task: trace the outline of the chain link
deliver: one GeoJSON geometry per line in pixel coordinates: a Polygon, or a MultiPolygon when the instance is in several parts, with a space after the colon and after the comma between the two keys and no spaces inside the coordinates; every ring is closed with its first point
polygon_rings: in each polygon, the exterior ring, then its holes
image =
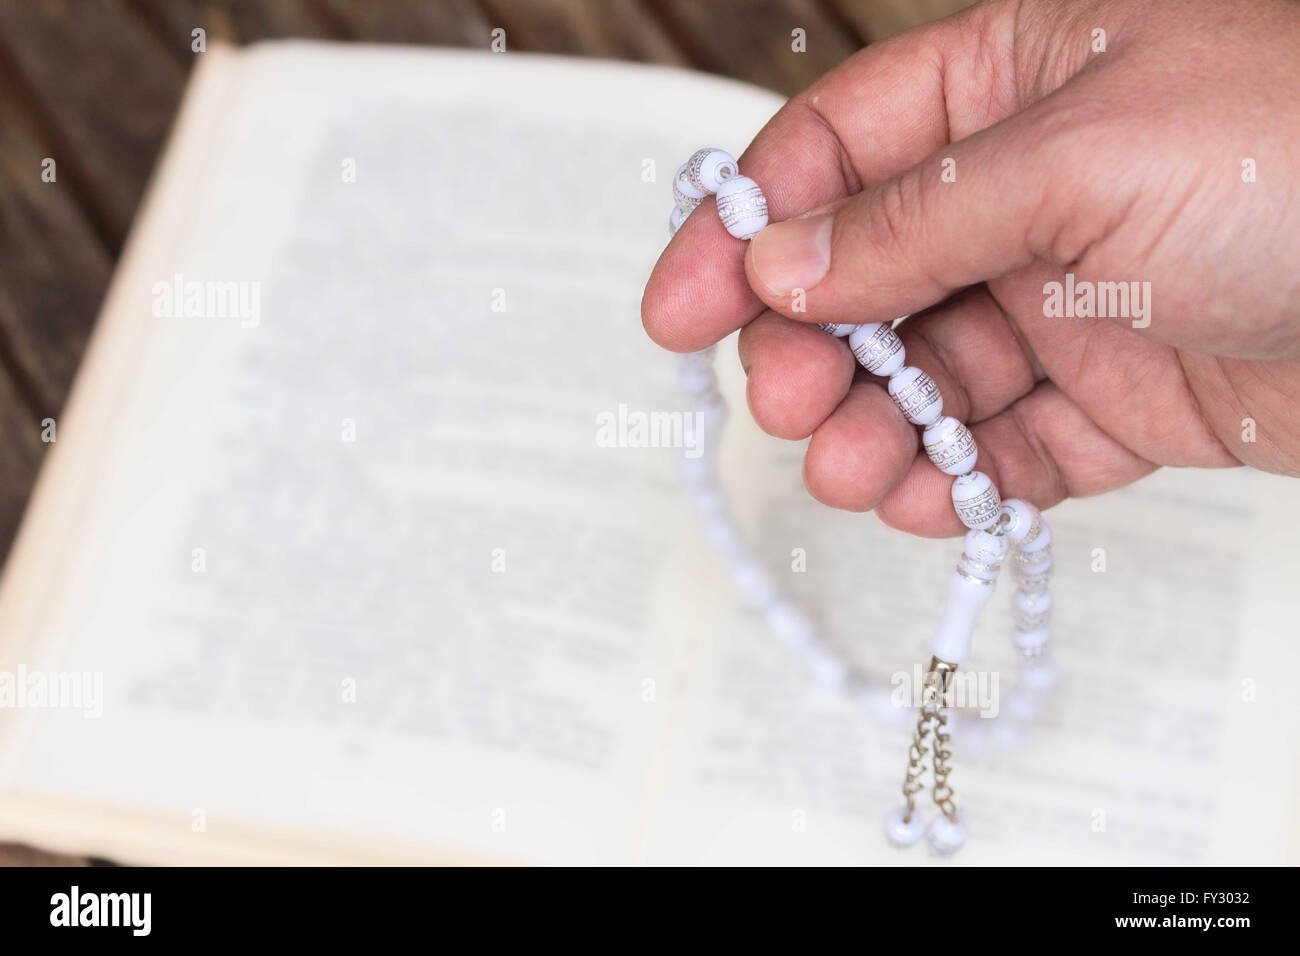
{"type": "Polygon", "coordinates": [[[933,747],[933,775],[934,779],[933,798],[936,805],[951,822],[957,822],[957,812],[952,786],[947,782],[951,768],[948,762],[952,755],[950,747],[951,735],[947,731],[949,715],[946,711],[951,705],[952,682],[958,666],[932,656],[930,663],[930,672],[927,676],[927,695],[924,702],[933,710],[931,721],[934,738],[933,747]]]}
{"type": "Polygon", "coordinates": [[[925,770],[923,760],[929,749],[924,745],[930,730],[930,722],[934,714],[932,709],[923,707],[919,715],[908,754],[908,760],[902,787],[902,795],[906,805],[904,821],[909,823],[915,808],[915,795],[925,788],[920,779],[925,770]]]}
{"type": "Polygon", "coordinates": [[[904,820],[909,823],[915,808],[915,795],[925,787],[920,779],[925,771],[924,756],[933,750],[934,800],[947,817],[955,822],[957,813],[953,798],[953,790],[946,780],[951,769],[947,761],[952,755],[949,745],[950,735],[945,732],[947,699],[956,665],[941,660],[936,657],[931,659],[930,666],[924,677],[921,706],[910,747],[901,793],[906,807],[904,820]],[[934,735],[933,747],[927,747],[926,742],[932,731],[934,735]]]}
{"type": "Polygon", "coordinates": [[[951,735],[946,732],[948,716],[942,708],[935,714],[933,757],[933,771],[934,779],[933,798],[936,805],[952,823],[957,823],[957,809],[954,801],[955,793],[947,779],[951,769],[948,761],[952,756],[950,745],[951,735]]]}

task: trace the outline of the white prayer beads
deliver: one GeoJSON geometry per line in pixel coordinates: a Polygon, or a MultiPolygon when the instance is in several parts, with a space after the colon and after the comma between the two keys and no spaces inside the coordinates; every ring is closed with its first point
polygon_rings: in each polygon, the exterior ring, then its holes
{"type": "Polygon", "coordinates": [[[1002,504],[999,523],[1004,529],[1004,534],[1015,546],[1014,571],[1017,587],[1012,600],[1014,624],[1013,643],[1028,658],[1041,656],[1048,641],[1052,600],[1048,587],[1052,559],[1051,550],[1051,532],[1036,508],[1020,499],[1009,499],[1002,504]]]}
{"type": "MultiPolygon", "coordinates": [[[[943,398],[934,380],[921,369],[906,365],[905,348],[890,322],[818,324],[825,332],[846,340],[857,361],[869,372],[887,379],[887,390],[907,420],[924,428],[922,439],[927,456],[940,471],[954,477],[950,492],[955,513],[969,529],[957,567],[950,575],[946,606],[932,637],[933,660],[903,788],[904,804],[887,816],[885,836],[898,847],[915,844],[923,833],[934,853],[951,854],[965,842],[967,829],[959,820],[949,780],[949,680],[968,655],[976,619],[990,597],[1003,563],[1012,564],[1017,587],[1013,596],[1014,644],[1022,653],[1021,685],[992,738],[1011,742],[1021,735],[1005,718],[1029,719],[1054,681],[1054,669],[1044,654],[1051,603],[1047,588],[1052,561],[1050,531],[1035,507],[1016,498],[1003,501],[989,476],[975,469],[979,450],[968,426],[943,414],[943,398]],[[925,740],[933,732],[934,802],[940,813],[927,823],[915,805],[925,740]]],[[[712,460],[703,458],[682,463],[708,540],[727,566],[738,591],[750,607],[763,614],[772,633],[804,658],[813,674],[829,686],[850,688],[856,700],[868,696],[859,674],[822,641],[810,620],[779,594],[774,580],[747,547],[729,512],[712,460]]],[[[767,202],[757,182],[740,175],[735,159],[723,150],[707,148],[696,151],[674,176],[670,235],[711,192],[722,224],[735,237],[748,240],[768,224],[767,202]]],[[[679,381],[700,412],[706,448],[711,451],[727,410],[716,388],[711,348],[683,357],[679,381]]]]}
{"type": "Polygon", "coordinates": [[[950,574],[947,599],[943,615],[932,637],[931,650],[935,657],[952,664],[959,664],[968,657],[976,619],[991,597],[996,578],[985,579],[966,573],[960,566],[950,574]]]}
{"type": "Polygon", "coordinates": [[[697,150],[685,164],[688,182],[698,191],[703,194],[717,193],[726,181],[737,175],[738,169],[736,160],[728,153],[719,149],[708,147],[697,150]]]}
{"type": "Polygon", "coordinates": [[[1026,546],[1036,537],[1043,526],[1038,511],[1031,505],[1018,499],[1007,499],[1002,505],[1004,530],[1008,539],[1020,547],[1026,546]]]}
{"type": "Polygon", "coordinates": [[[887,839],[894,845],[901,848],[908,847],[916,843],[926,831],[927,827],[926,822],[919,812],[913,811],[909,816],[905,807],[898,807],[886,817],[885,830],[887,839]]]}
{"type": "Polygon", "coordinates": [[[1032,551],[1017,550],[1016,555],[1017,575],[1022,574],[1027,577],[1047,573],[1052,567],[1052,556],[1049,546],[1032,551]]]}
{"type": "Polygon", "coordinates": [[[670,213],[669,226],[670,234],[674,234],[682,225],[690,211],[690,209],[680,204],[674,206],[670,213]]]}
{"type": "Polygon", "coordinates": [[[903,368],[905,359],[904,351],[901,341],[889,323],[872,323],[858,326],[849,337],[849,347],[861,365],[870,373],[886,377],[893,376],[903,368]]]}
{"type": "Polygon", "coordinates": [[[1018,564],[1015,570],[1016,584],[1023,590],[1043,590],[1048,587],[1050,575],[1050,559],[1044,567],[1034,570],[1030,570],[1018,564]]]}
{"type": "Polygon", "coordinates": [[[769,224],[766,199],[757,184],[747,177],[737,175],[726,180],[717,191],[716,196],[718,214],[724,226],[732,236],[744,240],[750,239],[769,224]]]}
{"type": "Polygon", "coordinates": [[[973,435],[966,426],[954,418],[945,416],[926,428],[922,437],[922,443],[927,455],[933,464],[946,474],[954,476],[964,475],[972,470],[977,460],[977,448],[973,435]]]}
{"type": "Polygon", "coordinates": [[[1045,629],[1049,619],[1051,606],[1050,592],[1017,590],[1013,596],[1013,614],[1017,630],[1030,631],[1045,629]]]}
{"type": "Polygon", "coordinates": [[[889,377],[887,388],[888,392],[907,419],[914,424],[927,426],[937,421],[942,415],[943,400],[936,383],[927,373],[916,367],[905,366],[889,377]]]}
{"type": "Polygon", "coordinates": [[[689,212],[699,205],[708,194],[705,190],[698,188],[690,180],[687,164],[682,164],[675,175],[673,183],[673,194],[675,203],[689,212]]]}
{"type": "Polygon", "coordinates": [[[1004,535],[997,535],[985,530],[974,529],[968,532],[964,540],[963,552],[958,564],[958,570],[971,577],[992,582],[996,580],[1008,550],[1008,544],[1004,535]]]}
{"type": "Polygon", "coordinates": [[[970,471],[957,477],[953,483],[951,493],[954,509],[961,520],[968,528],[987,529],[997,523],[999,517],[1001,501],[998,491],[988,476],[981,471],[970,471]]]}
{"type": "Polygon", "coordinates": [[[932,851],[939,855],[951,855],[963,846],[967,838],[967,830],[963,824],[940,814],[931,821],[926,834],[928,843],[932,851]]]}

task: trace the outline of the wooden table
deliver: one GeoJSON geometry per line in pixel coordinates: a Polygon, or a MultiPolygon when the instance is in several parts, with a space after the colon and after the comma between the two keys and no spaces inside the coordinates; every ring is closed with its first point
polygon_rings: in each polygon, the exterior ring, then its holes
{"type": "MultiPolygon", "coordinates": [[[[509,49],[676,64],[727,75],[791,95],[862,46],[964,6],[971,0],[130,0],[0,0],[0,448],[0,561],[7,552],[43,456],[42,423],[59,415],[118,255],[177,107],[192,62],[191,30],[202,26],[208,38],[243,43],[266,38],[296,37],[487,48],[493,28],[505,28],[509,49]],[[806,53],[790,56],[793,29],[806,30],[806,53]],[[54,159],[55,181],[41,178],[46,159],[54,159]]],[[[18,847],[0,846],[0,864],[57,863],[65,860],[18,847]]]]}

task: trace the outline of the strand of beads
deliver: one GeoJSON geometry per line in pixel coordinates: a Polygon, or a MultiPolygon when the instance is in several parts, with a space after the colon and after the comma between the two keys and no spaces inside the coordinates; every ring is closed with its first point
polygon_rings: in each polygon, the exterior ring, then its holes
{"type": "MultiPolygon", "coordinates": [[[[726,411],[713,369],[714,348],[681,355],[678,368],[678,381],[688,398],[688,413],[698,417],[700,456],[682,459],[683,474],[692,502],[702,522],[705,538],[728,572],[730,580],[746,606],[763,617],[770,631],[784,644],[803,659],[808,669],[829,688],[837,690],[867,684],[847,661],[821,640],[812,622],[792,601],[782,595],[776,582],[744,540],[744,536],[729,507],[717,473],[717,446],[726,411]]],[[[888,694],[882,692],[878,698],[882,709],[888,706],[888,694]]]]}
{"type": "MultiPolygon", "coordinates": [[[[715,350],[712,346],[679,357],[678,382],[689,402],[688,412],[699,413],[701,456],[683,459],[682,467],[692,502],[700,516],[708,543],[720,559],[744,604],[764,617],[766,625],[778,640],[803,659],[810,672],[829,689],[845,689],[872,700],[884,713],[889,706],[889,694],[881,687],[878,693],[853,665],[821,638],[811,620],[783,593],[747,543],[729,508],[717,474],[717,446],[726,411],[713,367],[715,350]]],[[[738,231],[753,235],[766,224],[766,202],[755,182],[739,175],[736,160],[723,150],[708,148],[699,150],[677,170],[673,184],[674,206],[669,225],[670,237],[695,207],[711,194],[719,194],[720,215],[738,231]]]]}
{"type": "MultiPolygon", "coordinates": [[[[919,368],[907,366],[904,346],[890,323],[822,324],[823,331],[844,339],[867,372],[887,378],[887,390],[907,420],[923,428],[922,442],[927,455],[939,470],[954,477],[951,494],[954,511],[969,529],[958,565],[950,577],[945,611],[932,639],[932,653],[902,788],[903,804],[886,818],[886,836],[899,847],[915,843],[924,832],[933,851],[944,854],[957,851],[967,838],[948,779],[951,755],[950,709],[954,674],[969,652],[976,618],[990,597],[1004,560],[1011,553],[1018,585],[1013,599],[1014,643],[1023,656],[1021,675],[1025,691],[1014,710],[1017,718],[1031,718],[1038,702],[1029,694],[1047,689],[1053,676],[1044,656],[1051,601],[1047,586],[1051,565],[1050,530],[1034,506],[1013,498],[1004,503],[988,475],[974,469],[979,451],[968,426],[943,413],[943,400],[935,381],[919,368]],[[933,800],[940,813],[926,825],[915,806],[926,754],[932,752],[933,800]]],[[[772,631],[806,658],[814,672],[830,684],[865,694],[865,682],[819,638],[811,622],[789,601],[781,597],[771,577],[745,545],[717,478],[714,451],[726,410],[712,369],[713,347],[683,356],[678,378],[704,422],[704,456],[687,460],[687,477],[710,542],[724,560],[741,595],[751,607],[764,614],[772,631]]],[[[696,151],[674,176],[670,236],[708,195],[716,194],[718,215],[730,235],[748,240],[768,224],[766,200],[755,181],[740,175],[735,159],[720,149],[706,148],[696,151]]]]}
{"type": "MultiPolygon", "coordinates": [[[[915,825],[916,762],[933,732],[933,801],[940,812],[925,831],[932,850],[945,855],[964,845],[968,833],[960,819],[948,779],[951,750],[948,708],[952,705],[953,674],[968,655],[977,618],[988,601],[1008,551],[1012,549],[1020,586],[1013,599],[1016,628],[1013,640],[1019,649],[1040,654],[1047,641],[1047,615],[1051,607],[1046,578],[1051,566],[1050,532],[1038,511],[1030,504],[1013,498],[1004,504],[989,475],[975,469],[979,450],[969,427],[943,412],[943,398],[935,381],[921,369],[906,365],[906,351],[891,323],[868,323],[853,329],[846,338],[858,362],[870,373],[887,378],[887,392],[909,422],[923,428],[922,443],[928,458],[939,470],[954,477],[950,492],[954,511],[968,529],[961,557],[949,580],[946,606],[931,642],[932,656],[922,697],[922,711],[909,753],[900,807],[886,818],[886,834],[896,845],[905,846],[918,840],[921,829],[915,825]]],[[[826,330],[842,336],[842,326],[826,330]]]]}

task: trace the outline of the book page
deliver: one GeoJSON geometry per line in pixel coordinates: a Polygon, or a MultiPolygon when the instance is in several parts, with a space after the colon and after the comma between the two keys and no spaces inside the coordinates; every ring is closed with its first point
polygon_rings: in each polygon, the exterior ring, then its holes
{"type": "MultiPolygon", "coordinates": [[[[102,678],[85,707],[22,708],[0,744],[0,833],[31,842],[34,814],[67,847],[137,860],[221,859],[251,831],[282,859],[347,860],[361,847],[393,859],[537,862],[925,862],[885,846],[880,819],[895,804],[913,713],[889,704],[890,677],[924,662],[958,541],[921,541],[811,502],[799,482],[799,446],[763,437],[746,417],[732,342],[718,349],[733,406],[724,447],[728,487],[764,561],[868,681],[857,697],[823,685],[740,604],[707,548],[677,479],[682,447],[638,447],[635,415],[682,408],[670,358],[644,339],[638,316],[640,289],[665,236],[671,173],[702,142],[738,150],[780,104],[770,93],[676,71],[541,58],[292,43],[210,53],[118,277],[0,592],[0,669],[102,678]],[[192,282],[235,284],[223,308],[185,308],[192,282]]],[[[1300,571],[1288,536],[1296,483],[1238,472],[1163,472],[1127,490],[1054,509],[1057,687],[1033,722],[1004,721],[1014,688],[1006,581],[985,614],[969,669],[1000,677],[1000,718],[959,722],[953,784],[973,836],[962,862],[1278,862],[1294,852],[1295,726],[1287,685],[1297,652],[1288,600],[1300,571]]]]}
{"type": "Polygon", "coordinates": [[[668,720],[651,690],[691,632],[691,605],[662,599],[692,579],[688,513],[676,479],[684,447],[640,447],[628,417],[681,408],[671,359],[640,331],[639,293],[665,237],[672,173],[707,134],[737,151],[781,103],[774,95],[682,72],[535,57],[275,43],[207,61],[111,299],[0,599],[7,666],[103,678],[96,708],[35,709],[4,749],[10,806],[33,794],[139,809],[196,856],[251,822],[332,837],[351,834],[434,855],[445,848],[508,861],[615,862],[628,859],[644,820],[647,765],[668,720]]]}

